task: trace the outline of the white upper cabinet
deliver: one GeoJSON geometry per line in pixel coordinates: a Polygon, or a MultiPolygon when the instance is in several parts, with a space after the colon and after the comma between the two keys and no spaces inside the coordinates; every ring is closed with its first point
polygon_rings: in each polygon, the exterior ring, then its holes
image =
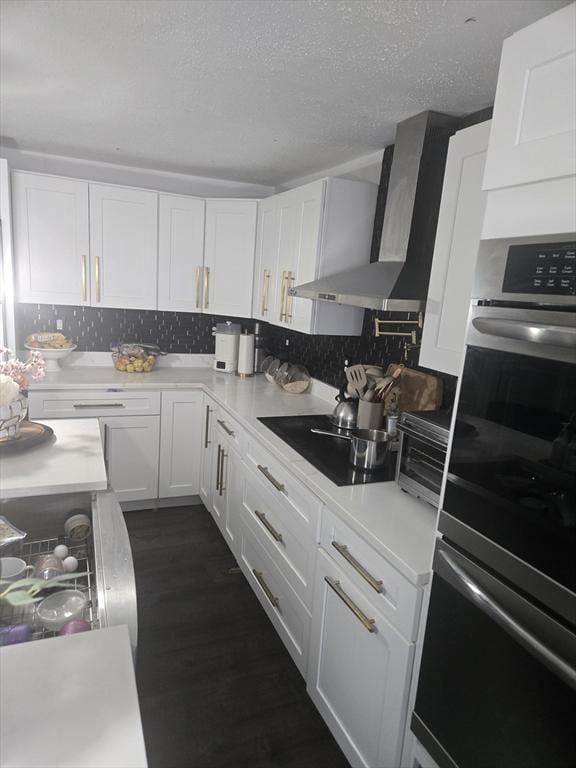
{"type": "Polygon", "coordinates": [[[469,305],[475,267],[485,210],[487,193],[481,189],[490,132],[491,120],[457,132],[450,140],[445,171],[443,187],[419,360],[419,365],[458,376],[463,351],[469,305]]]}
{"type": "Polygon", "coordinates": [[[368,263],[372,237],[377,191],[376,184],[333,178],[313,182],[267,199],[260,204],[255,282],[256,294],[254,316],[278,325],[309,334],[356,335],[361,334],[364,311],[358,308],[294,298],[289,295],[290,288],[326,275],[368,263]]]}
{"type": "Polygon", "coordinates": [[[13,202],[15,261],[17,280],[17,297],[20,302],[49,303],[68,305],[88,305],[90,301],[89,231],[88,218],[88,186],[86,182],[53,176],[37,175],[24,172],[12,172],[12,198],[13,202]]]}
{"type": "Polygon", "coordinates": [[[278,282],[277,278],[278,270],[278,196],[273,196],[258,202],[258,215],[256,241],[253,300],[253,317],[260,320],[267,321],[273,320],[276,315],[278,282]]]}
{"type": "Polygon", "coordinates": [[[155,309],[157,300],[157,261],[158,243],[157,239],[158,197],[155,192],[111,185],[89,184],[90,204],[90,238],[92,269],[92,305],[97,306],[136,309],[155,309]]]}
{"type": "Polygon", "coordinates": [[[572,3],[514,34],[504,42],[496,94],[492,128],[483,187],[490,190],[576,174],[576,4],[572,3]]]}
{"type": "Polygon", "coordinates": [[[187,312],[201,312],[203,293],[205,200],[176,195],[159,194],[159,239],[158,262],[158,309],[187,312]]]}
{"type": "Polygon", "coordinates": [[[251,317],[257,207],[257,201],[245,200],[213,199],[206,202],[206,212],[204,264],[204,286],[203,311],[212,314],[240,317],[251,317]]]}

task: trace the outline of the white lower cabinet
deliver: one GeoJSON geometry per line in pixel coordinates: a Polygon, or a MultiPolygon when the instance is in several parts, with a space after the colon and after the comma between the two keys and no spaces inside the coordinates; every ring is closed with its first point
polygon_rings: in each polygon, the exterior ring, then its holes
{"type": "Polygon", "coordinates": [[[202,390],[183,392],[162,392],[160,444],[159,497],[166,498],[198,495],[200,489],[201,443],[203,396],[202,390]]]}
{"type": "Polygon", "coordinates": [[[318,553],[307,686],[308,692],[352,765],[375,768],[399,766],[407,710],[410,676],[415,646],[403,638],[326,553],[321,548],[318,553]]]}
{"type": "Polygon", "coordinates": [[[121,502],[156,499],[158,495],[160,416],[129,416],[127,417],[107,417],[99,419],[104,449],[104,456],[110,485],[121,502]]]}

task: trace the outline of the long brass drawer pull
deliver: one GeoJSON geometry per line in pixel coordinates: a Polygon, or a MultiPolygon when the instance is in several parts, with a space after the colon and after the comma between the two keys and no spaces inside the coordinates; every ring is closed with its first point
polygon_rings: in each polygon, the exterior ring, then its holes
{"type": "Polygon", "coordinates": [[[207,309],[209,308],[209,290],[210,268],[208,267],[204,267],[204,308],[207,309]]]}
{"type": "Polygon", "coordinates": [[[81,273],[82,277],[83,297],[83,301],[86,302],[88,301],[87,284],[87,257],[84,253],[81,258],[81,273]]]}
{"type": "Polygon", "coordinates": [[[222,428],[229,436],[234,436],[235,434],[234,430],[232,430],[227,426],[225,421],[223,420],[217,419],[217,422],[222,428]]]}
{"type": "Polygon", "coordinates": [[[210,421],[210,415],[212,412],[212,410],[208,404],[206,407],[206,419],[204,447],[207,448],[211,442],[209,439],[210,421]]]}
{"type": "Polygon", "coordinates": [[[218,445],[217,450],[216,474],[216,491],[220,491],[220,460],[221,450],[222,450],[220,445],[218,445]]]}
{"type": "Polygon", "coordinates": [[[354,569],[376,592],[380,593],[384,592],[383,584],[382,580],[378,580],[373,577],[350,553],[347,546],[338,542],[333,539],[332,545],[354,569]]]}
{"type": "Polygon", "coordinates": [[[283,537],[272,525],[266,517],[265,513],[261,512],[257,510],[253,510],[255,515],[270,534],[277,542],[283,542],[283,537]]]}
{"type": "Polygon", "coordinates": [[[220,481],[219,494],[221,497],[226,489],[224,485],[224,462],[227,455],[224,449],[221,450],[220,459],[221,464],[220,469],[220,481]]]}
{"type": "Polygon", "coordinates": [[[258,464],[257,467],[259,471],[263,474],[276,489],[281,492],[286,493],[285,486],[277,481],[270,473],[267,467],[261,466],[263,465],[258,464]]]}
{"type": "Polygon", "coordinates": [[[201,286],[200,277],[202,269],[202,266],[197,266],[195,274],[196,290],[196,309],[201,309],[201,286]]]}
{"type": "Polygon", "coordinates": [[[125,408],[125,404],[121,403],[100,403],[96,404],[84,403],[76,403],[78,404],[73,404],[73,408],[78,409],[87,409],[96,408],[100,409],[117,408],[125,408]]]}
{"type": "Polygon", "coordinates": [[[275,608],[279,608],[279,598],[274,595],[266,583],[263,577],[263,573],[254,569],[252,569],[253,574],[262,588],[267,597],[270,602],[275,608]]]}
{"type": "Polygon", "coordinates": [[[330,587],[354,614],[369,632],[373,633],[377,632],[377,628],[375,624],[375,620],[366,616],[364,613],[341,587],[340,582],[330,577],[325,577],[325,581],[330,587]]]}

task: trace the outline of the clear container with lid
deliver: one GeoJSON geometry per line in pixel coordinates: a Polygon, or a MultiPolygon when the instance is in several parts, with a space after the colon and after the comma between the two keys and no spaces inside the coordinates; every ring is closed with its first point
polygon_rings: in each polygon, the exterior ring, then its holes
{"type": "Polygon", "coordinates": [[[288,364],[287,367],[277,379],[277,383],[279,383],[283,390],[292,394],[301,394],[307,391],[310,385],[311,379],[309,372],[303,365],[297,364],[288,364]]]}
{"type": "Polygon", "coordinates": [[[273,383],[275,382],[275,376],[281,363],[279,359],[272,356],[269,356],[264,360],[262,369],[265,376],[268,382],[273,383]]]}

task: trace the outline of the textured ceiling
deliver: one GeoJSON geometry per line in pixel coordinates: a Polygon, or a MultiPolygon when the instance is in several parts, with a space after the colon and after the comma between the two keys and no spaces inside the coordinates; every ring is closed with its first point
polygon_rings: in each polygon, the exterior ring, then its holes
{"type": "Polygon", "coordinates": [[[2,0],[0,6],[0,131],[7,146],[157,169],[274,184],[364,155],[393,141],[395,122],[427,108],[464,114],[492,104],[502,40],[518,29],[566,4],[564,0],[125,0],[2,0]]]}

